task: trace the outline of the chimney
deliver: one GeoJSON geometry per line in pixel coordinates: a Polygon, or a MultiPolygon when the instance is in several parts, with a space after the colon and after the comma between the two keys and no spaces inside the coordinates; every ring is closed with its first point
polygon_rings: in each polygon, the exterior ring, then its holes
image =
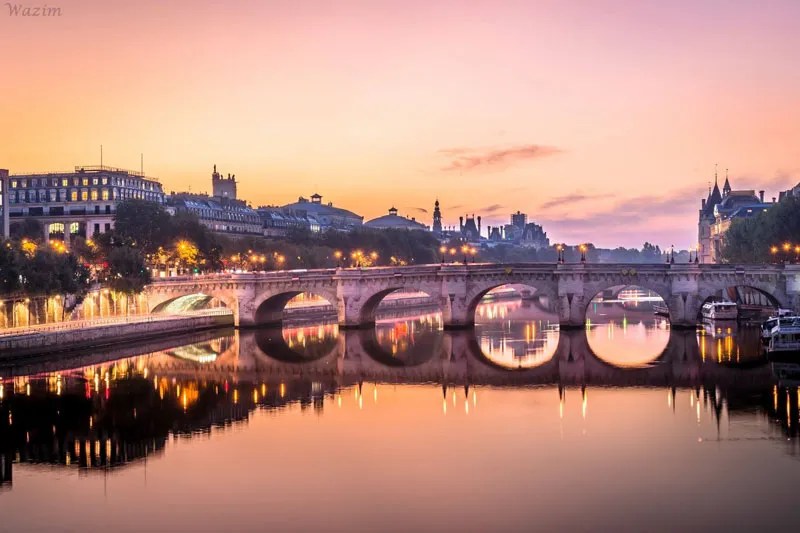
{"type": "Polygon", "coordinates": [[[772,197],[772,203],[776,203],[776,197],[772,197]]]}
{"type": "Polygon", "coordinates": [[[481,223],[481,216],[478,216],[477,219],[477,224],[478,234],[480,237],[481,223]]]}
{"type": "Polygon", "coordinates": [[[463,222],[464,218],[465,217],[461,216],[459,218],[459,226],[461,231],[463,231],[463,222]]]}
{"type": "MultiPolygon", "coordinates": [[[[701,199],[701,209],[705,209],[706,205],[706,199],[701,199]]],[[[762,199],[763,201],[763,198],[762,199]]]]}
{"type": "Polygon", "coordinates": [[[764,196],[765,192],[764,190],[760,190],[759,193],[759,197],[762,204],[764,201],[764,196]]]}

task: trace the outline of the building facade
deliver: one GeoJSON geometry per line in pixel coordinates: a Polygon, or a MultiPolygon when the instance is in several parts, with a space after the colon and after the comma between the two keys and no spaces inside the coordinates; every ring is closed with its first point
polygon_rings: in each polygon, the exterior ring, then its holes
{"type": "Polygon", "coordinates": [[[282,207],[274,206],[260,206],[257,211],[262,223],[262,227],[264,236],[270,238],[281,238],[286,236],[291,230],[306,230],[314,233],[318,233],[322,230],[322,226],[316,216],[307,212],[304,213],[295,211],[285,212],[282,207]]]}
{"type": "Polygon", "coordinates": [[[718,184],[717,176],[715,172],[715,180],[713,188],[709,192],[708,197],[701,200],[701,207],[698,220],[698,260],[702,263],[720,263],[725,236],[732,223],[735,219],[752,217],[769,209],[775,202],[768,203],[764,201],[764,191],[759,191],[758,197],[755,190],[732,190],[727,174],[721,193],[718,184]]]}
{"type": "Polygon", "coordinates": [[[230,175],[226,178],[219,173],[215,164],[212,174],[212,195],[183,192],[171,194],[168,200],[168,206],[176,212],[188,212],[194,214],[202,224],[214,233],[243,236],[251,235],[256,236],[263,234],[261,218],[255,209],[251,208],[244,201],[237,199],[237,189],[235,176],[230,175]]]}
{"type": "Polygon", "coordinates": [[[351,231],[363,225],[363,217],[352,212],[341,208],[336,207],[330,202],[326,204],[322,203],[322,196],[316,193],[312,195],[310,200],[300,196],[297,202],[285,205],[281,207],[281,211],[286,214],[297,219],[306,219],[313,218],[319,223],[320,231],[336,230],[337,231],[351,231]]]}
{"type": "Polygon", "coordinates": [[[16,224],[35,219],[42,227],[43,238],[46,242],[51,238],[63,239],[68,245],[72,236],[79,236],[89,239],[95,234],[109,231],[113,226],[114,214],[119,203],[126,200],[137,199],[164,204],[166,199],[161,185],[158,180],[136,172],[102,165],[76,167],[72,172],[61,172],[11,175],[6,179],[7,189],[3,200],[7,205],[8,228],[3,230],[8,236],[16,224]]]}

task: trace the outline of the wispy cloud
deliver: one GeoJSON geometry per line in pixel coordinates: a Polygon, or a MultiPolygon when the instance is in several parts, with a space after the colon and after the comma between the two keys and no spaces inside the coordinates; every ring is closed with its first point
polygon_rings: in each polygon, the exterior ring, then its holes
{"type": "Polygon", "coordinates": [[[407,207],[408,210],[414,211],[427,214],[428,213],[429,213],[428,209],[421,207],[407,207]]]}
{"type": "Polygon", "coordinates": [[[470,170],[482,167],[493,167],[504,166],[521,161],[541,158],[561,153],[560,149],[551,146],[531,144],[491,149],[469,148],[462,147],[442,149],[439,153],[450,158],[450,162],[441,169],[445,171],[459,171],[470,170]]]}
{"type": "Polygon", "coordinates": [[[505,209],[505,206],[504,206],[500,204],[491,204],[493,205],[486,206],[478,209],[477,212],[490,214],[505,209]]]}
{"type": "Polygon", "coordinates": [[[540,204],[539,208],[545,210],[560,206],[566,204],[570,204],[590,200],[595,200],[613,197],[611,194],[584,194],[578,192],[552,198],[544,203],[540,204]]]}

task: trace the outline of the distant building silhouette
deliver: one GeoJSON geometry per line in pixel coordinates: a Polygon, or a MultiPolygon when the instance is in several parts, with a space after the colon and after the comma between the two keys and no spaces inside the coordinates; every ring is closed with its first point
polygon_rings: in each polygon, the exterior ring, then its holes
{"type": "Polygon", "coordinates": [[[243,201],[236,198],[237,194],[235,176],[222,177],[214,164],[212,176],[212,188],[213,194],[210,198],[207,194],[184,192],[172,193],[167,202],[170,209],[175,212],[189,212],[195,215],[201,223],[213,232],[236,235],[263,235],[262,222],[257,212],[243,201]]]}
{"type": "Polygon", "coordinates": [[[428,226],[416,221],[415,218],[402,217],[398,215],[398,211],[395,207],[391,207],[386,215],[365,222],[363,226],[375,229],[395,229],[418,230],[429,230],[428,226]]]}
{"type": "Polygon", "coordinates": [[[441,216],[440,206],[438,198],[437,198],[434,205],[432,230],[437,236],[441,236],[443,230],[441,216]]]}

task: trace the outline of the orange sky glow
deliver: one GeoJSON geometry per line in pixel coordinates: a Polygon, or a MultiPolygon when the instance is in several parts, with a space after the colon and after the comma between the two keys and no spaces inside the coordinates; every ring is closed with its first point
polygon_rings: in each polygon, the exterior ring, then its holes
{"type": "Polygon", "coordinates": [[[59,17],[19,17],[0,4],[0,43],[3,49],[0,145],[0,166],[14,173],[51,171],[98,163],[101,143],[106,164],[137,170],[143,152],[145,173],[160,178],[167,190],[208,191],[212,165],[239,178],[241,196],[255,205],[281,205],[318,191],[324,199],[370,218],[384,214],[391,205],[429,224],[434,199],[440,198],[446,225],[454,225],[464,213],[482,214],[485,226],[504,222],[518,209],[543,226],[553,241],[591,241],[600,246],[640,246],[645,241],[688,248],[695,243],[697,210],[718,162],[722,179],[728,167],[733,188],[766,189],[768,198],[800,181],[800,70],[798,66],[800,3],[793,0],[676,2],[617,0],[603,2],[406,0],[398,1],[119,1],[48,1],[63,11],[59,17]]]}

